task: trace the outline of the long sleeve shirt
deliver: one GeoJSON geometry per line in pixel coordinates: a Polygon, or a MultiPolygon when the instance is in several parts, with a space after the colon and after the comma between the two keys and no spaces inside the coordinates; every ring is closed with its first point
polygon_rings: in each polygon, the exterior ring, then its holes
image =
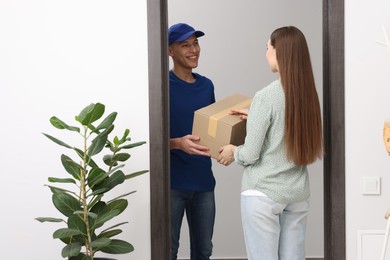
{"type": "Polygon", "coordinates": [[[245,166],[241,187],[242,191],[254,189],[259,191],[275,201],[281,203],[288,203],[301,201],[307,199],[310,195],[308,171],[306,166],[298,166],[288,159],[286,153],[284,135],[285,113],[285,97],[283,88],[279,80],[276,80],[263,89],[257,92],[254,97],[250,108],[247,120],[247,133],[244,144],[236,148],[234,155],[235,161],[239,164],[245,166]]]}

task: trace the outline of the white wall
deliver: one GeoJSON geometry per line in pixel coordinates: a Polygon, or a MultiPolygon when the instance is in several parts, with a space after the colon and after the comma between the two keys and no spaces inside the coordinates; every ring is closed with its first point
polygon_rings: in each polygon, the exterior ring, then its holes
{"type": "Polygon", "coordinates": [[[366,260],[379,259],[382,245],[382,236],[375,238],[376,230],[385,230],[386,222],[383,216],[389,204],[390,198],[390,158],[387,154],[383,143],[382,134],[384,120],[390,117],[390,49],[380,45],[376,41],[385,41],[381,26],[385,25],[390,38],[390,1],[384,0],[365,1],[361,0],[345,0],[345,120],[346,130],[345,134],[346,140],[346,218],[347,260],[366,260]],[[382,191],[380,195],[362,195],[362,177],[380,177],[382,182],[382,191]]]}
{"type": "MultiPolygon", "coordinates": [[[[2,186],[0,190],[1,210],[0,231],[1,229],[0,248],[2,259],[60,259],[62,242],[52,239],[52,234],[60,225],[36,222],[34,218],[40,216],[61,217],[51,204],[51,193],[45,185],[49,176],[66,176],[59,161],[61,153],[66,152],[43,136],[42,131],[57,136],[65,134],[51,127],[48,120],[53,114],[68,122],[72,122],[75,115],[88,104],[94,102],[104,102],[107,112],[118,111],[115,134],[122,134],[125,128],[130,128],[133,141],[149,141],[148,127],[147,28],[146,1],[136,1],[70,0],[66,1],[50,0],[1,0],[0,5],[0,132],[2,148],[0,152],[2,186]]],[[[121,194],[126,191],[137,190],[129,199],[129,207],[120,218],[130,222],[124,227],[123,238],[131,242],[135,247],[135,251],[131,254],[119,256],[118,259],[150,259],[150,238],[149,173],[125,184],[116,193],[121,194]]],[[[149,168],[149,151],[148,144],[129,151],[132,155],[125,168],[128,173],[149,168]]]]}
{"type": "MultiPolygon", "coordinates": [[[[168,0],[168,12],[169,24],[184,22],[191,24],[197,29],[204,31],[206,35],[199,39],[202,48],[199,67],[195,70],[213,80],[216,92],[216,98],[220,99],[237,92],[251,97],[260,89],[264,87],[276,78],[275,74],[271,73],[265,58],[266,44],[272,31],[278,27],[288,25],[294,25],[300,28],[305,34],[310,48],[314,72],[320,98],[322,101],[322,1],[304,0],[288,1],[284,0],[264,1],[249,0],[245,1],[207,0],[199,0],[189,5],[188,1],[176,0],[168,0]]],[[[238,258],[246,256],[245,247],[242,233],[239,203],[240,185],[243,168],[235,164],[228,167],[224,167],[213,161],[213,167],[217,183],[216,191],[217,207],[217,214],[214,237],[214,257],[234,257],[238,258]]],[[[323,175],[322,162],[317,162],[310,167],[311,189],[311,209],[308,221],[306,251],[307,257],[323,257],[324,234],[323,229],[323,175]]],[[[184,223],[179,256],[188,258],[189,246],[186,224],[184,223]]]]}
{"type": "MultiPolygon", "coordinates": [[[[1,0],[0,5],[0,112],[2,147],[0,154],[2,185],[0,192],[2,207],[0,249],[3,258],[14,259],[16,254],[18,259],[60,259],[61,242],[50,238],[57,226],[53,224],[41,224],[33,219],[38,216],[59,214],[52,207],[49,189],[44,187],[47,177],[63,173],[59,163],[59,154],[64,152],[42,136],[40,132],[57,133],[48,123],[49,116],[56,115],[70,121],[86,104],[99,101],[105,103],[108,111],[119,111],[116,130],[130,127],[133,140],[148,140],[148,130],[147,77],[146,6],[144,1],[117,1],[108,3],[100,0],[69,1],[19,0],[1,0]]],[[[375,41],[385,39],[381,27],[384,23],[390,35],[390,2],[386,0],[346,0],[345,38],[346,98],[346,174],[347,260],[367,260],[378,259],[382,239],[368,237],[358,241],[362,234],[375,234],[383,231],[386,223],[383,216],[389,204],[390,190],[390,161],[384,149],[382,138],[383,120],[390,117],[390,51],[375,41]],[[361,177],[380,177],[382,181],[382,193],[378,196],[362,195],[361,177]]],[[[268,27],[279,26],[291,19],[291,6],[272,12],[262,6],[252,10],[234,7],[208,1],[210,7],[197,11],[198,4],[174,19],[170,15],[170,23],[185,20],[204,30],[207,34],[201,41],[203,49],[199,71],[215,81],[218,99],[228,95],[239,89],[243,94],[252,95],[255,89],[272,78],[261,61],[264,56],[263,42],[269,35],[268,27]],[[243,28],[235,22],[244,18],[260,20],[243,28]],[[244,28],[254,28],[251,35],[244,28]],[[275,21],[274,17],[283,18],[283,21],[275,21]]],[[[149,176],[145,175],[122,188],[137,191],[130,199],[130,207],[123,216],[130,221],[124,236],[136,246],[134,252],[119,259],[150,259],[149,196],[149,176]]],[[[231,173],[216,165],[219,200],[228,202],[218,213],[221,219],[226,213],[233,218],[227,226],[217,227],[216,236],[223,236],[221,229],[225,227],[227,255],[242,249],[240,227],[230,224],[240,221],[237,208],[241,168],[231,165],[231,173]]],[[[144,146],[135,151],[127,166],[128,171],[148,168],[149,148],[144,146]]],[[[320,54],[312,50],[317,82],[321,83],[320,54]]],[[[322,190],[322,173],[316,169],[311,180],[315,190],[322,190]]],[[[321,36],[308,39],[312,49],[321,45],[321,36]]],[[[321,17],[321,9],[307,8],[313,17],[321,17]]],[[[319,24],[312,22],[299,24],[306,31],[319,24]]],[[[322,227],[322,220],[315,219],[309,230],[322,227]]],[[[310,240],[322,244],[322,238],[317,233],[310,240]]],[[[321,254],[321,248],[316,245],[307,249],[318,248],[310,255],[321,254]]],[[[216,242],[216,250],[222,246],[216,242]]],[[[281,1],[274,1],[275,7],[281,1]]]]}

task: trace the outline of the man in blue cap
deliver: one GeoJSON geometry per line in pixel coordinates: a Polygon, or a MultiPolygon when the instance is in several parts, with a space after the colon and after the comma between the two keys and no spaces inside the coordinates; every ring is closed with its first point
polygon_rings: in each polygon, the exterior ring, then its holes
{"type": "Polygon", "coordinates": [[[196,30],[186,23],[179,23],[171,26],[168,31],[169,37],[169,54],[173,62],[173,68],[169,71],[170,83],[170,146],[171,152],[170,156],[171,176],[171,221],[172,243],[171,251],[172,260],[176,260],[179,246],[180,231],[184,214],[186,214],[190,236],[191,260],[209,260],[212,253],[212,240],[215,217],[215,200],[214,196],[215,180],[211,167],[211,160],[208,147],[197,144],[199,137],[192,135],[192,125],[195,111],[215,102],[214,86],[210,79],[193,72],[193,69],[197,67],[200,54],[200,47],[198,38],[205,34],[201,31],[196,30]]]}

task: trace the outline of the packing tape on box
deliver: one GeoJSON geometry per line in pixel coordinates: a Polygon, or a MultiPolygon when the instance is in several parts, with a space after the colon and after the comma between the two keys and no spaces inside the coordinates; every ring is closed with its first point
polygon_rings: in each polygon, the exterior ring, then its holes
{"type": "Polygon", "coordinates": [[[229,115],[229,112],[234,108],[240,109],[248,107],[251,103],[252,99],[248,99],[244,101],[217,113],[211,116],[210,116],[209,120],[208,129],[208,134],[209,136],[216,137],[217,127],[218,120],[219,120],[227,115],[229,115]]]}

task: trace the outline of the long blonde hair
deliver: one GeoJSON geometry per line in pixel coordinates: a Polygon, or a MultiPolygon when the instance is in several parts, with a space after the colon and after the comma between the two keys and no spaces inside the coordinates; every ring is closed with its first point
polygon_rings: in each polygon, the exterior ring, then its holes
{"type": "Polygon", "coordinates": [[[308,46],[304,34],[297,28],[292,26],[277,28],[271,35],[270,42],[276,51],[276,57],[278,64],[281,83],[284,90],[286,103],[285,112],[285,141],[288,158],[298,165],[306,165],[312,163],[317,159],[323,157],[323,143],[321,113],[318,95],[316,90],[308,46]]]}

